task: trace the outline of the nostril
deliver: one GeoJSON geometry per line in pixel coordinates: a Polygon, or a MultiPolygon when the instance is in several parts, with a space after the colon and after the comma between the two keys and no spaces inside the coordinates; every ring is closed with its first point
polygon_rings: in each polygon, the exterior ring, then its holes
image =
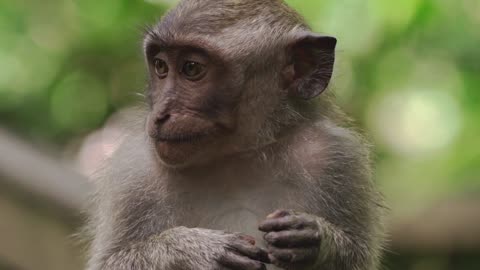
{"type": "Polygon", "coordinates": [[[166,115],[162,115],[158,117],[157,118],[155,121],[155,122],[157,125],[161,125],[165,123],[170,117],[170,114],[164,114],[166,115]]]}

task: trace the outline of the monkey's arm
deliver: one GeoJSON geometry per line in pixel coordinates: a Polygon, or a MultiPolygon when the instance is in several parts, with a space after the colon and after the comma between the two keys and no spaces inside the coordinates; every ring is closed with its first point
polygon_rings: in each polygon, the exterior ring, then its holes
{"type": "Polygon", "coordinates": [[[280,210],[269,215],[265,221],[260,224],[259,228],[264,232],[272,263],[285,269],[360,270],[369,270],[376,269],[381,249],[383,230],[381,222],[381,217],[384,210],[381,197],[375,189],[371,179],[370,163],[368,159],[368,148],[359,136],[348,130],[333,126],[322,128],[330,133],[323,135],[322,140],[329,143],[315,148],[322,149],[317,153],[310,151],[308,156],[300,156],[303,171],[308,177],[298,195],[300,205],[297,211],[287,210],[280,210]]]}
{"type": "Polygon", "coordinates": [[[194,270],[229,269],[262,270],[266,266],[261,262],[268,262],[267,252],[255,246],[250,237],[240,234],[231,234],[219,231],[195,228],[177,227],[165,231],[158,235],[153,235],[144,241],[103,254],[94,254],[93,258],[88,269],[93,270],[194,270]]]}

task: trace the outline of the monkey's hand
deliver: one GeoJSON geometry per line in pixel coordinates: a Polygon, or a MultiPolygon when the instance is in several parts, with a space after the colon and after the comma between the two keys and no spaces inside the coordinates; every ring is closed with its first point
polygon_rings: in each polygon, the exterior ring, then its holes
{"type": "Polygon", "coordinates": [[[303,213],[298,213],[291,210],[278,210],[267,216],[266,220],[260,223],[259,229],[265,233],[264,238],[266,242],[271,263],[283,269],[311,269],[315,266],[320,254],[321,238],[321,229],[318,222],[318,217],[303,213]]]}
{"type": "Polygon", "coordinates": [[[222,231],[194,228],[179,227],[169,230],[165,242],[172,253],[171,255],[178,259],[173,264],[182,266],[182,270],[186,269],[197,270],[262,270],[266,269],[265,263],[269,263],[268,254],[266,250],[256,246],[254,238],[240,233],[229,233],[222,231]]]}

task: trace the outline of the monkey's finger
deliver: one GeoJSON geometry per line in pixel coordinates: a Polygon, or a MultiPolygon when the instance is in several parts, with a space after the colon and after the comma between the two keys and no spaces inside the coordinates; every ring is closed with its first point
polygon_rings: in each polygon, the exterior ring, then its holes
{"type": "Polygon", "coordinates": [[[320,246],[320,241],[321,241],[319,232],[315,230],[294,230],[290,231],[286,231],[272,232],[267,233],[264,237],[265,241],[270,245],[278,247],[311,247],[320,246]]]}
{"type": "Polygon", "coordinates": [[[273,264],[284,263],[301,263],[312,262],[316,260],[319,255],[319,249],[315,248],[301,248],[287,249],[269,248],[269,257],[273,264]]]}
{"type": "Polygon", "coordinates": [[[306,218],[300,216],[292,215],[287,216],[273,219],[267,219],[260,223],[259,228],[262,232],[279,231],[291,229],[313,228],[317,228],[318,226],[314,219],[306,218]]]}
{"type": "Polygon", "coordinates": [[[266,270],[266,268],[265,264],[231,252],[227,250],[218,260],[218,263],[233,270],[266,270]]]}
{"type": "Polygon", "coordinates": [[[268,252],[264,249],[253,245],[246,244],[242,242],[234,242],[229,245],[230,250],[231,249],[240,255],[242,255],[254,260],[259,261],[265,263],[270,263],[268,256],[268,252]]]}
{"type": "Polygon", "coordinates": [[[262,232],[277,231],[293,228],[299,228],[301,225],[301,221],[294,216],[288,216],[284,217],[267,219],[263,221],[259,224],[259,230],[264,231],[262,232]]]}
{"type": "Polygon", "coordinates": [[[280,210],[275,210],[274,212],[270,214],[266,217],[267,219],[276,218],[282,217],[294,214],[294,211],[292,210],[278,209],[280,210]]]}

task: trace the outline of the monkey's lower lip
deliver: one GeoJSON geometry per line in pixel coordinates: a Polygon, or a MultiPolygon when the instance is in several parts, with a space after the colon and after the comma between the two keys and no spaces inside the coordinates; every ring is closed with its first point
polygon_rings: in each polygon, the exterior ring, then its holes
{"type": "Polygon", "coordinates": [[[208,133],[196,133],[194,134],[174,134],[176,135],[163,134],[157,137],[157,141],[159,142],[170,143],[184,143],[195,142],[200,140],[208,135],[208,133]]]}

